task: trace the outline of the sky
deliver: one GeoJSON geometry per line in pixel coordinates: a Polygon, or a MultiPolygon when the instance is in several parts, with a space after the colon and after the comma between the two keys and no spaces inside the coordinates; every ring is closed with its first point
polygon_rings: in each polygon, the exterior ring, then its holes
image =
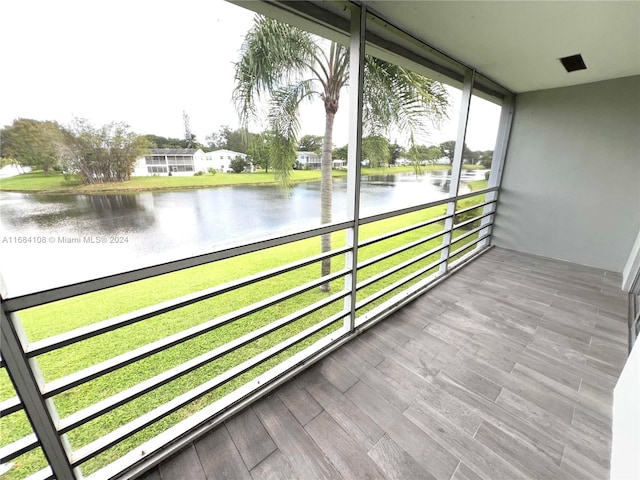
{"type": "MultiPolygon", "coordinates": [[[[234,88],[233,69],[245,32],[252,26],[253,12],[220,0],[182,0],[178,2],[163,0],[113,0],[106,2],[79,0],[6,0],[0,3],[0,15],[3,19],[0,35],[3,69],[0,79],[0,126],[10,125],[15,118],[54,120],[66,125],[75,117],[85,118],[97,126],[113,121],[124,121],[137,133],[184,138],[183,112],[188,113],[191,130],[200,142],[224,125],[238,128],[238,117],[230,96],[234,88]]],[[[493,149],[500,108],[479,99],[474,99],[466,143],[473,150],[493,149]]],[[[321,101],[303,107],[301,134],[323,135],[324,113],[321,101]]],[[[436,144],[455,138],[460,92],[452,94],[451,119],[438,131],[433,130],[421,143],[436,144]]],[[[334,128],[334,145],[339,146],[347,144],[348,126],[348,98],[345,92],[334,128]]],[[[265,125],[251,125],[252,132],[262,130],[265,125]]]]}

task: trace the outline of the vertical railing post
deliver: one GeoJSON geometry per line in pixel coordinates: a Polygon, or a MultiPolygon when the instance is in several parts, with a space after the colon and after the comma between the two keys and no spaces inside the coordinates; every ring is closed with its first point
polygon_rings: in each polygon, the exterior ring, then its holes
{"type": "Polygon", "coordinates": [[[351,13],[350,62],[350,85],[349,126],[347,194],[347,212],[348,218],[353,219],[353,227],[347,230],[346,238],[347,246],[352,249],[345,255],[346,268],[351,268],[351,273],[345,277],[345,288],[351,292],[349,296],[345,298],[345,307],[350,313],[345,319],[345,329],[350,332],[355,329],[357,272],[360,207],[361,154],[362,146],[362,120],[364,77],[365,33],[366,19],[366,5],[353,5],[351,13]]]}
{"type": "MultiPolygon", "coordinates": [[[[502,104],[498,133],[491,165],[488,187],[499,187],[501,183],[511,127],[514,109],[514,96],[509,94],[504,97],[502,104]]],[[[497,209],[497,203],[483,207],[483,214],[493,212],[494,214],[483,218],[481,222],[481,226],[487,226],[479,232],[479,236],[481,237],[489,233],[492,228],[490,224],[495,221],[495,213],[497,209]]],[[[497,200],[499,195],[498,191],[488,192],[484,201],[490,201],[497,200]]],[[[481,248],[490,244],[491,238],[489,237],[480,241],[477,247],[481,248]]]]}
{"type": "Polygon", "coordinates": [[[468,69],[465,73],[457,135],[454,156],[452,166],[449,194],[449,201],[446,214],[451,216],[445,220],[445,233],[443,236],[443,244],[447,246],[442,250],[441,259],[444,262],[440,264],[439,275],[447,274],[453,233],[454,217],[459,187],[459,183],[461,172],[470,105],[475,75],[475,70],[468,69]]]}
{"type": "Polygon", "coordinates": [[[76,478],[69,460],[69,456],[71,449],[65,437],[59,436],[56,427],[58,416],[52,401],[44,399],[42,392],[43,378],[35,359],[29,359],[25,352],[26,338],[17,315],[6,310],[6,304],[2,299],[6,297],[5,286],[0,277],[0,325],[2,356],[7,371],[17,393],[24,406],[24,410],[41,445],[42,449],[55,477],[59,480],[70,480],[76,478]]]}
{"type": "Polygon", "coordinates": [[[637,331],[638,326],[640,323],[640,270],[636,276],[629,291],[629,301],[628,324],[628,353],[630,354],[638,338],[637,331]]]}

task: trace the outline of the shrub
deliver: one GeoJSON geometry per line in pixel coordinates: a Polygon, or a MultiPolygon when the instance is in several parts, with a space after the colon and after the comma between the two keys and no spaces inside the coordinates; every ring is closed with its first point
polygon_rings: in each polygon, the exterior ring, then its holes
{"type": "Polygon", "coordinates": [[[233,160],[230,161],[230,166],[231,170],[235,173],[239,173],[243,172],[247,165],[246,161],[237,155],[233,160]]]}
{"type": "Polygon", "coordinates": [[[485,180],[489,180],[490,175],[491,171],[489,170],[487,170],[484,175],[485,179],[485,180]]]}
{"type": "Polygon", "coordinates": [[[208,173],[212,174],[210,175],[215,175],[217,172],[215,168],[211,167],[209,168],[208,169],[208,173]]]}
{"type": "Polygon", "coordinates": [[[205,173],[202,171],[198,171],[194,173],[194,176],[201,176],[205,173]]]}

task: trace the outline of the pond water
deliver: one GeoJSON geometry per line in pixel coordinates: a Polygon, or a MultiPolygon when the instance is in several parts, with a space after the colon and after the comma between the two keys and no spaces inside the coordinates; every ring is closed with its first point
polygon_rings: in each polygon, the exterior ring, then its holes
{"type": "MultiPolygon", "coordinates": [[[[211,251],[222,246],[273,236],[289,231],[320,225],[319,182],[294,185],[288,196],[283,196],[276,187],[268,186],[239,186],[167,192],[146,192],[122,195],[55,195],[0,192],[0,272],[10,295],[16,295],[110,274],[159,262],[211,251]]],[[[450,172],[440,171],[417,176],[411,173],[391,175],[372,175],[363,177],[361,188],[361,206],[363,216],[445,198],[449,190],[450,172]]],[[[346,220],[346,179],[336,179],[334,183],[333,206],[333,221],[346,220]]],[[[484,178],[484,170],[463,171],[463,182],[484,178]]]]}

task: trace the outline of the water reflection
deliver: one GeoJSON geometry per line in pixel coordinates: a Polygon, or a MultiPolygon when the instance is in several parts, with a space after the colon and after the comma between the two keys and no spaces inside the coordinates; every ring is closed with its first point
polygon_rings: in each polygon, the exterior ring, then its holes
{"type": "Polygon", "coordinates": [[[40,229],[47,232],[55,231],[63,225],[66,231],[76,223],[86,224],[96,222],[101,224],[100,231],[105,234],[118,232],[123,230],[142,229],[152,227],[155,219],[152,211],[147,213],[145,203],[145,193],[126,195],[66,195],[5,193],[2,198],[0,223],[4,227],[1,232],[14,232],[27,230],[40,229]]]}
{"type": "MultiPolygon", "coordinates": [[[[127,195],[40,195],[0,192],[0,240],[5,240],[0,246],[1,271],[10,292],[15,294],[115,273],[153,263],[201,253],[227,245],[320,225],[319,181],[292,186],[290,196],[284,196],[276,188],[269,186],[241,186],[166,192],[145,192],[127,195]],[[84,240],[98,237],[126,239],[126,243],[93,243],[84,240]],[[38,238],[40,243],[14,243],[17,237],[38,238]],[[28,265],[38,265],[39,275],[30,270],[28,265]],[[60,240],[77,239],[72,243],[60,240]]],[[[405,174],[364,176],[361,188],[361,209],[364,216],[432,201],[446,197],[451,176],[448,171],[438,171],[419,176],[411,173],[405,174]]],[[[346,179],[335,179],[333,198],[333,221],[346,221],[346,179]]],[[[463,181],[483,178],[483,171],[464,172],[463,181]]]]}

